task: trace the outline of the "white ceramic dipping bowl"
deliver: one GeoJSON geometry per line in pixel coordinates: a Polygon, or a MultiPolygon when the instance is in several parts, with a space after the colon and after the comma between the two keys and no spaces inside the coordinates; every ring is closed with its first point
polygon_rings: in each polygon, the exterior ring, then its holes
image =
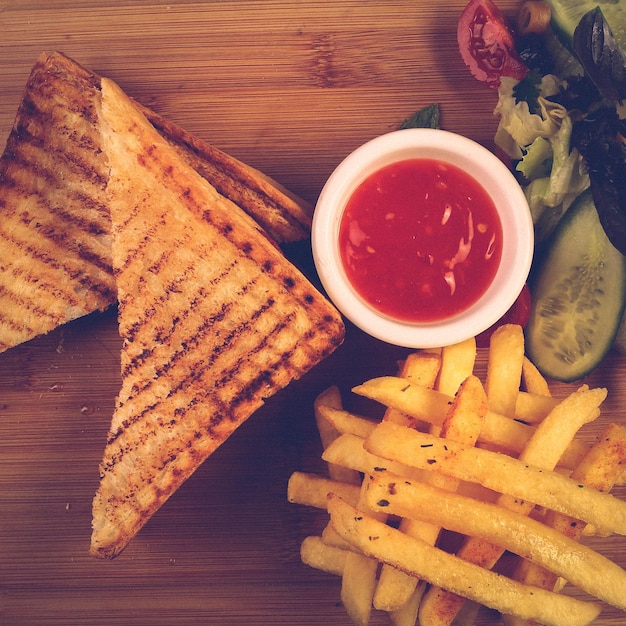
{"type": "Polygon", "coordinates": [[[479,144],[458,134],[436,129],[404,129],[380,136],[361,146],[343,160],[328,179],[318,199],[313,217],[312,234],[313,257],[320,280],[329,297],[346,318],[368,334],[390,344],[411,348],[428,348],[452,345],[479,334],[497,322],[511,307],[522,290],[530,269],[534,246],[533,224],[523,191],[505,164],[491,152],[479,144]],[[343,266],[339,245],[339,231],[344,208],[357,187],[368,177],[380,169],[395,162],[418,158],[432,159],[449,163],[463,170],[481,184],[494,203],[500,217],[503,239],[501,261],[493,281],[478,301],[458,315],[437,322],[421,323],[404,322],[388,317],[371,306],[360,296],[349,281],[343,266]]]}

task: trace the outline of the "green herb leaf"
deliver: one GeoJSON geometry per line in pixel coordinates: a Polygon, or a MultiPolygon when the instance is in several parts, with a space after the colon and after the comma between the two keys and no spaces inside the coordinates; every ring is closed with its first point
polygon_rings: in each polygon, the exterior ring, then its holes
{"type": "Polygon", "coordinates": [[[585,159],[591,183],[592,196],[602,226],[609,240],[622,254],[626,254],[626,144],[623,140],[624,124],[614,107],[607,107],[596,109],[575,125],[572,135],[572,145],[578,149],[585,159]]]}
{"type": "Polygon", "coordinates": [[[419,128],[426,128],[439,129],[440,127],[439,123],[440,115],[439,105],[435,103],[423,108],[404,120],[398,129],[419,128]]]}
{"type": "Polygon", "coordinates": [[[538,98],[540,94],[542,76],[539,70],[536,68],[530,71],[513,89],[513,94],[516,103],[527,102],[531,114],[537,114],[539,110],[538,98]]]}
{"type": "Polygon", "coordinates": [[[603,97],[616,102],[620,102],[626,99],[626,56],[616,41],[610,28],[599,6],[584,14],[574,32],[573,39],[574,51],[585,71],[597,87],[603,97]]]}

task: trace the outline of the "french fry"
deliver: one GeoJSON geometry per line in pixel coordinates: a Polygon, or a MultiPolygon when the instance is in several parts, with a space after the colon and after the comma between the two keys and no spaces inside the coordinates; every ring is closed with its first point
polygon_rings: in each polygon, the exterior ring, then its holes
{"type": "Polygon", "coordinates": [[[425,421],[429,424],[441,425],[447,413],[448,408],[453,400],[453,396],[449,395],[399,377],[385,376],[371,379],[353,388],[354,393],[378,402],[389,408],[395,409],[408,414],[417,419],[425,421]]]}
{"type": "Polygon", "coordinates": [[[516,397],[515,412],[515,418],[529,424],[537,424],[541,422],[558,403],[558,399],[551,396],[538,394],[531,392],[519,392],[516,397]]]}
{"type": "Polygon", "coordinates": [[[526,392],[535,395],[548,397],[552,396],[548,383],[539,370],[527,357],[524,357],[522,365],[522,385],[526,392]]]}
{"type": "Polygon", "coordinates": [[[429,596],[437,602],[432,601],[426,605],[424,604],[425,596],[420,605],[419,618],[420,626],[448,626],[451,622],[451,616],[454,616],[453,621],[454,626],[474,626],[474,620],[480,607],[479,603],[469,600],[451,592],[444,592],[441,587],[434,586],[429,589],[429,595],[432,590],[434,595],[429,596]],[[463,602],[459,605],[458,598],[462,598],[463,602]],[[434,610],[439,611],[439,613],[433,612],[434,610]]]}
{"type": "Polygon", "coordinates": [[[367,437],[375,427],[377,422],[357,415],[347,411],[323,405],[319,405],[318,411],[328,424],[332,425],[338,436],[342,434],[352,434],[362,438],[367,437]]]}
{"type": "MultiPolygon", "coordinates": [[[[325,418],[320,409],[323,406],[332,407],[338,409],[342,409],[342,401],[339,389],[335,386],[331,386],[322,392],[314,401],[314,414],[323,449],[327,448],[330,443],[340,435],[337,431],[325,418]]],[[[330,464],[328,467],[329,474],[332,479],[344,482],[360,483],[360,477],[358,473],[352,470],[330,464]]]]}
{"type": "Polygon", "coordinates": [[[477,567],[439,549],[409,537],[385,524],[363,514],[344,502],[338,497],[330,493],[328,507],[332,523],[340,535],[365,554],[382,562],[391,564],[433,584],[447,588],[498,611],[536,620],[548,626],[588,626],[598,615],[601,609],[598,605],[544,590],[531,588],[493,572],[477,567]]]}
{"type": "MultiPolygon", "coordinates": [[[[441,366],[441,352],[437,353],[424,350],[412,353],[404,360],[398,376],[411,381],[427,388],[433,388],[439,374],[441,366]]],[[[413,428],[423,429],[422,422],[394,408],[387,407],[383,419],[413,428]]]]}
{"type": "MultiPolygon", "coordinates": [[[[357,505],[361,489],[359,485],[337,481],[314,474],[296,471],[292,473],[288,482],[287,493],[288,502],[326,510],[328,493],[332,492],[338,495],[345,501],[355,506],[357,505]]],[[[339,538],[331,527],[327,525],[322,533],[321,541],[328,546],[337,548],[348,549],[344,541],[339,538]]]]}
{"type": "Polygon", "coordinates": [[[289,502],[326,510],[327,501],[327,493],[334,492],[347,502],[355,505],[358,501],[360,490],[360,486],[349,483],[344,483],[312,474],[303,472],[293,472],[288,482],[287,497],[289,502]]]}
{"type": "MultiPolygon", "coordinates": [[[[365,447],[370,453],[416,469],[436,471],[462,480],[478,483],[489,489],[534,503],[584,520],[595,525],[600,532],[626,534],[626,502],[592,488],[586,488],[567,476],[554,471],[545,471],[509,456],[478,448],[468,448],[433,436],[408,429],[389,423],[380,423],[364,443],[365,447]]],[[[390,461],[381,467],[390,467],[390,461]]]]}
{"type": "Polygon", "coordinates": [[[322,418],[318,413],[318,406],[330,406],[338,409],[342,409],[342,401],[339,389],[335,386],[331,386],[320,393],[314,400],[314,411],[316,419],[316,423],[323,448],[326,448],[338,435],[335,429],[322,418]]]}
{"type": "MultiPolygon", "coordinates": [[[[355,435],[349,434],[344,434],[334,441],[323,453],[323,459],[329,462],[365,473],[370,473],[381,463],[388,465],[388,461],[377,457],[365,451],[363,447],[363,439],[355,435]]],[[[365,598],[369,597],[370,589],[372,594],[370,601],[373,605],[373,595],[377,586],[370,588],[372,565],[361,559],[349,557],[345,575],[346,583],[341,587],[345,590],[341,594],[346,596],[345,602],[349,603],[350,607],[345,609],[350,613],[353,620],[361,621],[367,617],[364,606],[365,598]],[[355,581],[359,575],[359,566],[368,578],[367,583],[359,588],[355,581]]],[[[419,479],[424,475],[420,472],[403,466],[399,464],[393,464],[398,471],[405,475],[411,475],[419,479]]]]}
{"type": "Polygon", "coordinates": [[[426,583],[423,581],[419,581],[412,595],[406,603],[399,609],[388,612],[389,619],[392,626],[415,626],[419,610],[419,605],[424,592],[426,588],[426,583]]]}
{"type": "Polygon", "coordinates": [[[564,534],[525,515],[504,508],[496,504],[480,502],[443,489],[424,484],[415,484],[400,476],[391,475],[387,472],[377,472],[370,478],[366,501],[372,510],[421,520],[431,524],[437,524],[449,530],[481,538],[516,554],[522,555],[563,577],[584,591],[614,606],[626,609],[626,571],[591,548],[581,545],[564,534]]]}
{"type": "Polygon", "coordinates": [[[328,546],[338,548],[349,551],[355,549],[341,537],[338,534],[332,525],[329,521],[323,529],[321,534],[321,538],[322,542],[328,546]]]}
{"type": "MultiPolygon", "coordinates": [[[[415,624],[419,602],[424,592],[424,586],[419,591],[419,599],[416,595],[421,581],[403,571],[387,565],[383,564],[373,600],[374,608],[392,613],[397,613],[396,618],[410,621],[411,599],[414,603],[413,607],[415,611],[412,619],[415,624]]],[[[400,532],[434,546],[439,534],[439,527],[414,520],[402,519],[399,528],[400,532]]]]}
{"type": "Polygon", "coordinates": [[[616,485],[622,486],[626,485],[626,469],[624,469],[616,482],[616,485]]]}
{"type": "Polygon", "coordinates": [[[599,414],[599,407],[606,398],[608,391],[604,388],[589,389],[585,384],[558,404],[539,425],[519,456],[520,460],[530,463],[545,469],[554,469],[581,427],[597,418],[599,414]]]}
{"type": "Polygon", "coordinates": [[[493,412],[509,417],[515,417],[515,403],[521,380],[524,355],[524,339],[521,325],[505,324],[496,329],[491,335],[489,349],[488,363],[485,386],[490,408],[493,412]]]}
{"type": "Polygon", "coordinates": [[[304,539],[301,545],[300,551],[301,561],[305,564],[316,569],[339,576],[343,574],[346,559],[348,552],[339,548],[331,547],[323,543],[320,537],[310,536],[304,539]]]}
{"type": "Polygon", "coordinates": [[[400,371],[399,376],[421,385],[432,388],[435,384],[441,368],[442,357],[440,352],[435,352],[424,350],[410,353],[406,358],[400,371]]]}
{"type": "MultiPolygon", "coordinates": [[[[378,561],[360,552],[349,552],[346,556],[342,575],[341,596],[342,602],[348,614],[357,626],[365,626],[369,623],[377,581],[378,561]]],[[[383,524],[387,519],[387,514],[383,512],[373,512],[369,506],[366,495],[367,484],[363,482],[360,492],[356,509],[365,514],[371,515],[383,524]]],[[[330,494],[330,497],[337,494],[330,494]]]]}
{"type": "Polygon", "coordinates": [[[365,626],[369,623],[372,607],[372,601],[376,583],[376,573],[378,566],[377,561],[371,557],[348,551],[342,574],[341,599],[346,611],[354,623],[358,626],[365,626]]]}
{"type": "Polygon", "coordinates": [[[623,470],[623,466],[626,461],[626,426],[614,423],[609,423],[599,436],[596,442],[591,448],[586,456],[572,473],[572,478],[597,489],[605,491],[610,491],[616,483],[623,470]]]}
{"type": "Polygon", "coordinates": [[[462,383],[467,377],[473,374],[476,357],[476,341],[473,337],[465,341],[443,348],[441,354],[441,367],[437,387],[439,391],[450,396],[454,396],[462,383]]]}
{"type": "MultiPolygon", "coordinates": [[[[478,439],[488,410],[488,400],[482,384],[476,376],[470,375],[461,382],[454,400],[442,425],[440,437],[467,446],[473,446],[478,439]]],[[[456,488],[457,484],[448,482],[449,485],[456,488]]]]}

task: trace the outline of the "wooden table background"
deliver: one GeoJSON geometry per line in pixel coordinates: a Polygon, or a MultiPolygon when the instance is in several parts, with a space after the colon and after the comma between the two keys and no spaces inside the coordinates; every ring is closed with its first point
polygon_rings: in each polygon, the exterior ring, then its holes
{"type": "MultiPolygon", "coordinates": [[[[152,519],[121,556],[111,563],[89,558],[90,512],[104,440],[119,383],[119,346],[114,311],[89,316],[0,356],[0,623],[8,625],[133,625],[350,624],[339,601],[339,580],[301,565],[298,552],[302,537],[321,528],[323,516],[286,502],[286,484],[291,471],[322,469],[312,412],[312,398],[329,384],[339,384],[350,406],[349,388],[373,375],[392,373],[405,352],[366,337],[350,326],[345,344],[318,368],[270,401],[215,454],[152,519]]],[[[292,1],[145,2],[72,0],[0,0],[0,147],[4,144],[31,67],[42,50],[61,50],[84,65],[117,81],[128,93],[204,139],[266,172],[313,203],[332,169],[350,151],[368,139],[395,128],[408,114],[435,101],[441,105],[443,127],[492,146],[495,94],[472,79],[461,62],[456,45],[456,24],[464,0],[292,1]]],[[[621,420],[626,390],[623,358],[613,354],[587,382],[610,388],[601,422],[587,430],[589,438],[609,419],[621,420]]],[[[626,540],[620,537],[597,541],[597,547],[625,567],[626,540]]],[[[314,280],[308,243],[286,250],[314,280]]],[[[607,607],[597,623],[601,626],[625,624],[625,614],[607,607]]],[[[511,17],[518,2],[501,0],[499,6],[511,17]]],[[[496,617],[485,611],[479,624],[497,624],[496,617]]],[[[386,615],[374,613],[371,624],[387,624],[386,615]]],[[[556,394],[569,389],[557,384],[556,394]]]]}

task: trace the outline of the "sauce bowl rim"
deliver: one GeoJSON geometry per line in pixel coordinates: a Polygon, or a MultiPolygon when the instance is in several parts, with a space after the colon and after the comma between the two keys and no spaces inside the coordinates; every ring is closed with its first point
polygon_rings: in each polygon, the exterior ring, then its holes
{"type": "Polygon", "coordinates": [[[532,219],[524,192],[508,167],[492,152],[477,142],[459,134],[439,129],[421,128],[393,131],[379,136],[360,146],[341,161],[324,185],[315,207],[311,235],[313,258],[320,281],[329,298],[346,318],[371,336],[394,345],[410,348],[431,348],[452,345],[479,334],[497,322],[514,303],[528,278],[534,252],[534,233],[532,219]],[[494,280],[476,303],[454,317],[427,323],[406,322],[391,318],[376,310],[357,293],[345,273],[339,248],[339,227],[346,203],[356,188],[370,175],[389,164],[412,158],[426,158],[448,162],[464,170],[478,182],[492,199],[500,217],[503,235],[502,256],[494,280]]]}

